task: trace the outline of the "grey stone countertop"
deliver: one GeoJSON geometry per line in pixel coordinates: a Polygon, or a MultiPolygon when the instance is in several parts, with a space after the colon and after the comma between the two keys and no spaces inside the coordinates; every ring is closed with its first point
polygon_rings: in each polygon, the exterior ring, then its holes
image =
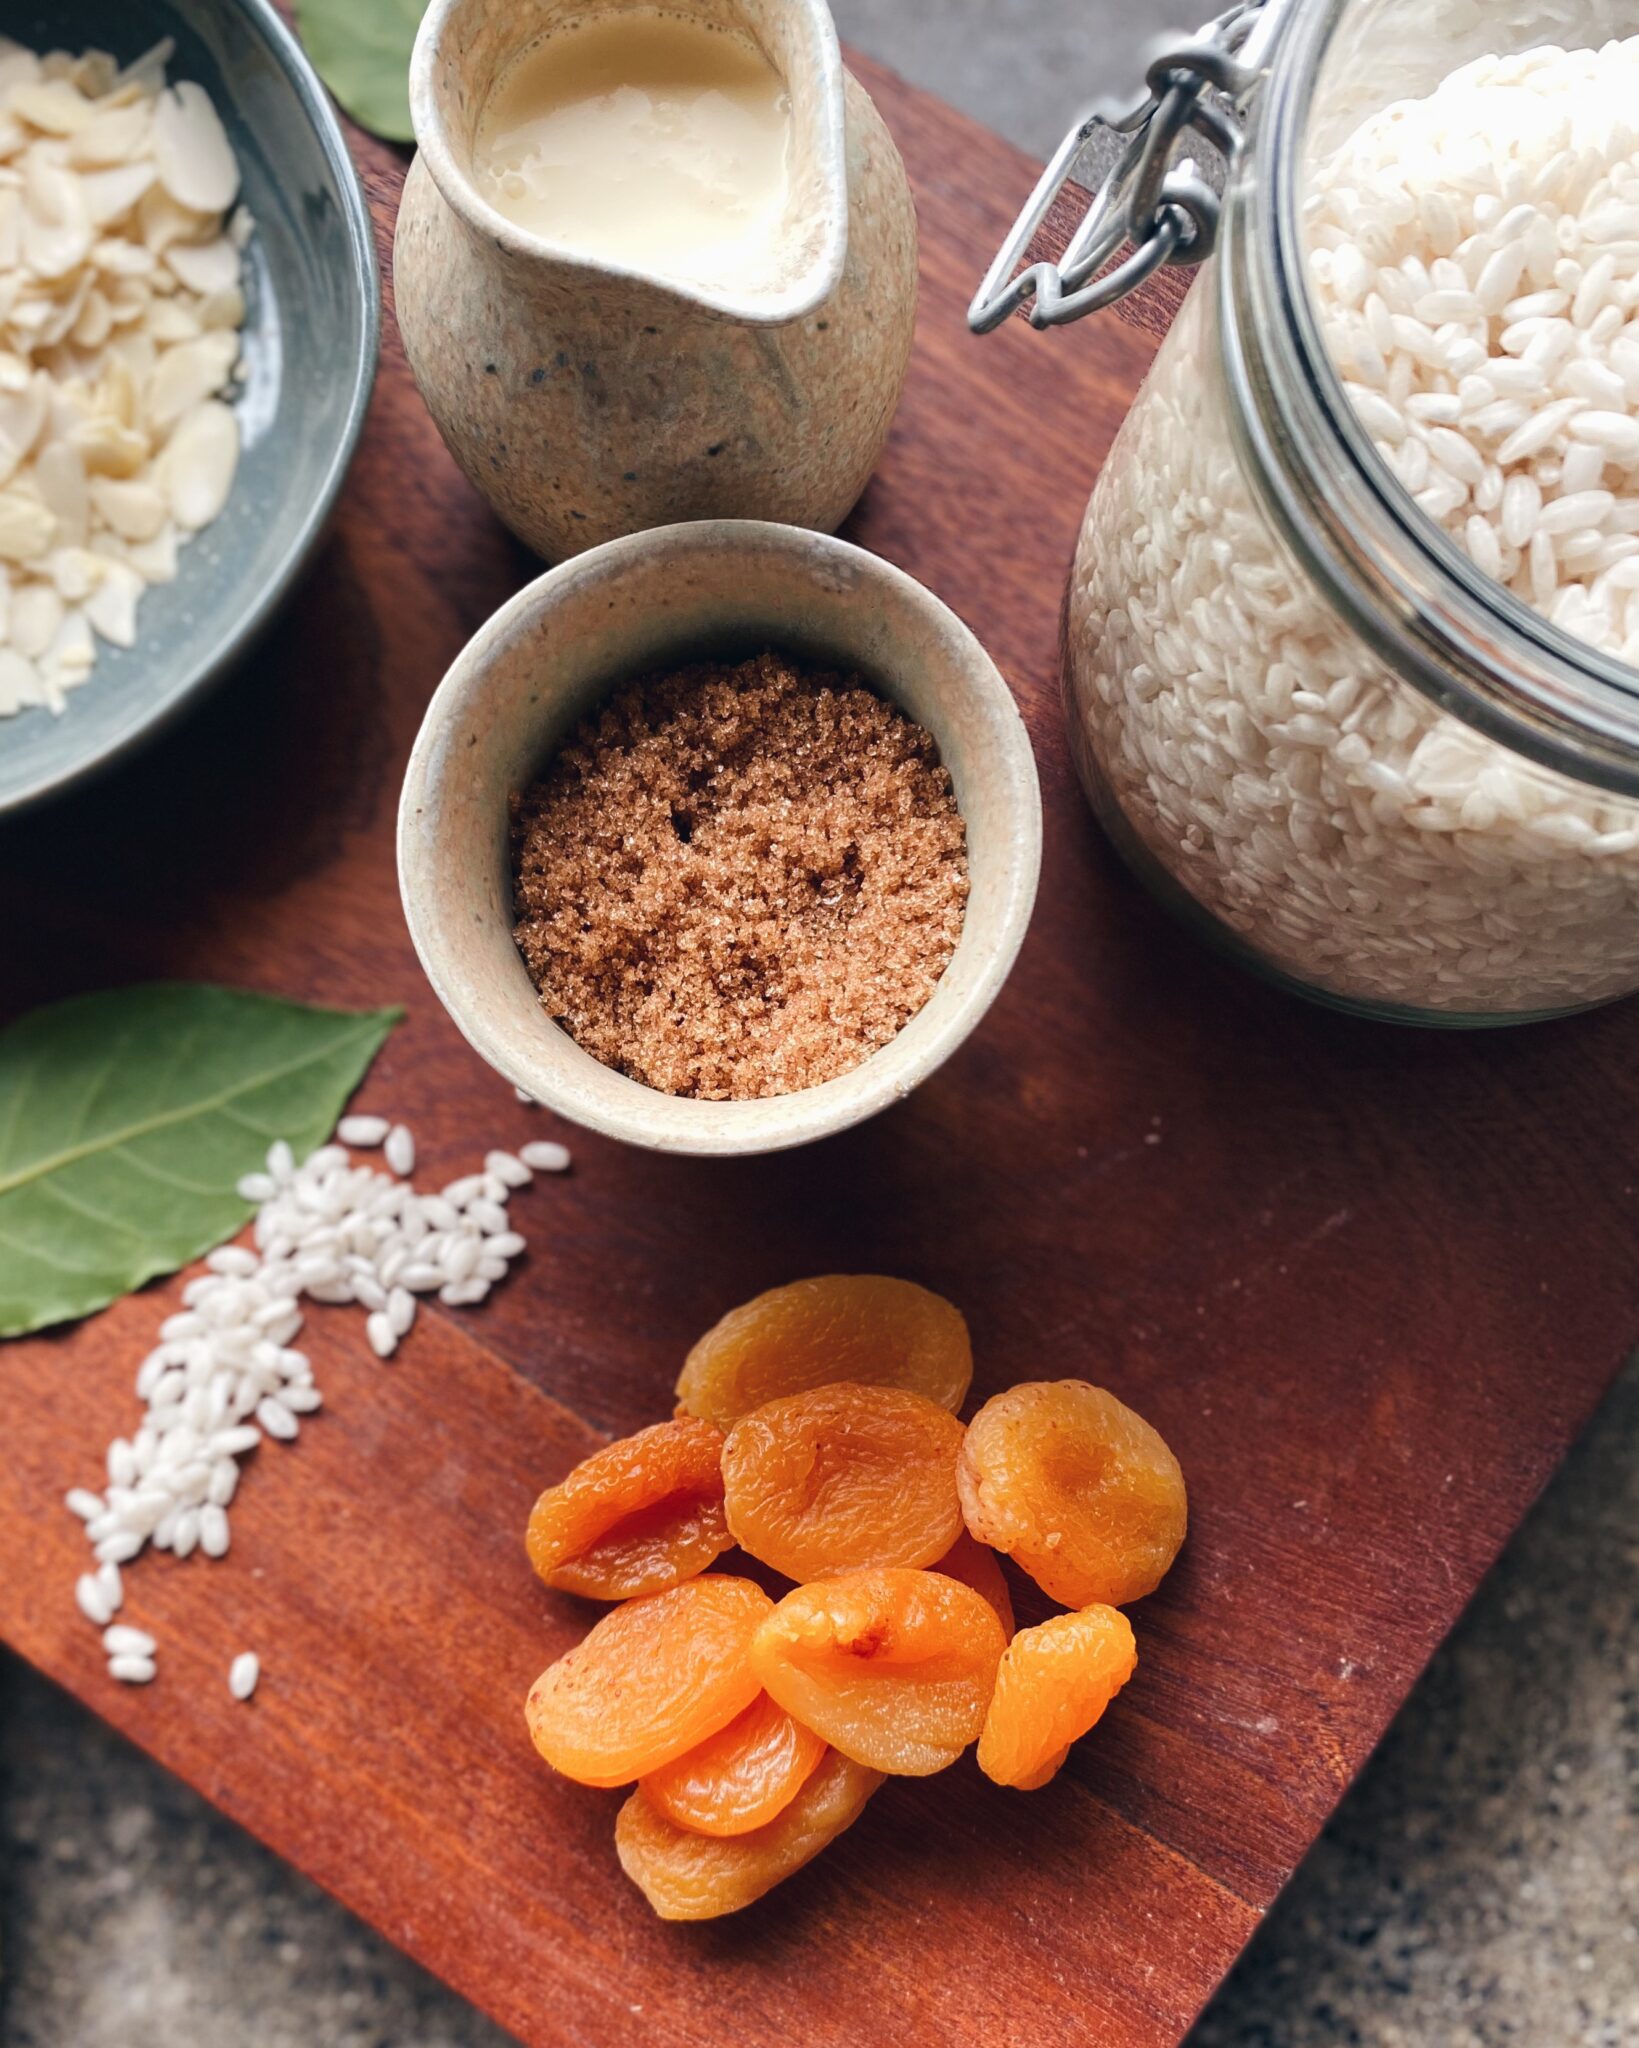
{"type": "MultiPolygon", "coordinates": [[[[1639,1361],[1487,1584],[1192,2037],[1192,2048],[1635,2048],[1639,2041],[1639,1361]]],[[[7,2048],[502,2048],[505,2036],[17,1661],[0,1657],[0,2041],[7,2048]]],[[[1210,9],[1117,0],[837,0],[843,34],[1041,155],[1054,144],[1077,100],[1135,77],[1141,33],[1210,9]]]]}

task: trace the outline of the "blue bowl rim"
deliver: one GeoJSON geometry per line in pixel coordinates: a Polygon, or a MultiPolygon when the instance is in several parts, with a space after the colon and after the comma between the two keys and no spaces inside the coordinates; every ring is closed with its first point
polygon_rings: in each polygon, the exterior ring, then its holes
{"type": "Polygon", "coordinates": [[[362,181],[326,91],[296,38],[269,0],[229,0],[256,27],[292,87],[317,136],[336,180],[361,291],[362,330],[344,426],[321,484],[267,585],[214,651],[177,678],[150,710],[94,751],[11,795],[0,793],[0,818],[13,816],[64,793],[157,738],[202,691],[220,681],[248,651],[291,592],[322,535],[358,447],[377,374],[381,335],[382,291],[371,217],[362,181]]]}

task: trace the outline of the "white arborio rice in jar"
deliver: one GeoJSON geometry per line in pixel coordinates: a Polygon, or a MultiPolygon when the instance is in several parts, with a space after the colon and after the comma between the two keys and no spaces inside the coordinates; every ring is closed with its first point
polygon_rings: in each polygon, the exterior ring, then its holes
{"type": "MultiPolygon", "coordinates": [[[[1639,810],[1532,767],[1450,718],[1378,667],[1283,554],[1247,491],[1207,360],[1212,307],[1198,290],[1127,422],[1090,508],[1070,593],[1074,712],[1129,825],[1189,891],[1276,966],[1349,999],[1458,1013],[1508,1013],[1595,1001],[1639,986],[1639,810]]],[[[1568,632],[1639,664],[1639,37],[1598,51],[1546,49],[1464,65],[1423,100],[1398,102],[1367,119],[1313,178],[1306,213],[1316,311],[1352,404],[1401,482],[1481,568],[1568,632]]]]}

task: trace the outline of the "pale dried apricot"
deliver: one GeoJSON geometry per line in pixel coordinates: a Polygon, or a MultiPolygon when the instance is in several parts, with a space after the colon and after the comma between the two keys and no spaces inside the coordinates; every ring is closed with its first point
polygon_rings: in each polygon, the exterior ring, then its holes
{"type": "Polygon", "coordinates": [[[755,1831],[730,1837],[713,1837],[680,1827],[657,1810],[641,1788],[628,1799],[617,1818],[615,1835],[620,1864],[662,1920],[704,1920],[743,1909],[810,1861],[857,1820],[882,1776],[831,1750],[779,1816],[755,1831]]]}
{"type": "Polygon", "coordinates": [[[683,1409],[724,1426],[771,1400],[843,1380],[909,1388],[955,1413],[965,1398],[972,1377],[972,1355],[965,1319],[947,1300],[913,1283],[884,1276],[830,1275],[799,1281],[768,1291],[726,1314],[691,1350],[676,1388],[683,1409]]]}
{"type": "Polygon", "coordinates": [[[709,1423],[690,1418],[652,1426],[600,1449],[540,1496],[531,1515],[526,1540],[531,1564],[548,1586],[604,1600],[620,1600],[666,1589],[701,1572],[732,1543],[724,1516],[721,1468],[722,1434],[709,1423]]]}
{"type": "Polygon", "coordinates": [[[1006,1638],[1010,1640],[1015,1632],[1016,1622],[1009,1588],[995,1552],[975,1540],[964,1528],[952,1547],[932,1568],[940,1573],[957,1580],[981,1594],[996,1612],[1006,1638]]]}
{"type": "Polygon", "coordinates": [[[750,1654],[757,1677],[777,1703],[839,1750],[875,1770],[926,1776],[949,1765],[979,1735],[1005,1641],[997,1615],[983,1596],[964,1584],[934,1572],[887,1568],[857,1572],[797,1589],[781,1600],[757,1631],[750,1654]]]}
{"type": "Polygon", "coordinates": [[[769,1402],[730,1427],[722,1455],[727,1526],[748,1554],[798,1582],[872,1566],[933,1564],[950,1546],[963,1525],[954,1476],[963,1427],[945,1408],[909,1390],[843,1382],[769,1402]]]}
{"type": "Polygon", "coordinates": [[[1051,1597],[1067,1606],[1121,1605],[1153,1591],[1172,1563],[1187,1531],[1187,1497],[1180,1465],[1158,1432],[1112,1394],[1081,1380],[1021,1383],[987,1401],[968,1427],[958,1465],[958,1485],[967,1527],[978,1540],[1010,1555],[1051,1597]]]}
{"type": "Polygon", "coordinates": [[[679,1826],[715,1836],[737,1836],[768,1824],[789,1804],[821,1761],[827,1746],[762,1692],[747,1709],[703,1743],[641,1780],[641,1788],[654,1809],[679,1826]]]}
{"type": "Polygon", "coordinates": [[[1111,1606],[1095,1604],[1017,1632],[1002,1659],[977,1751],[979,1767],[998,1784],[1031,1790],[1046,1784],[1066,1759],[1071,1743],[1090,1730],[1137,1667],[1137,1653],[1132,1628],[1124,1615],[1111,1606]]]}
{"type": "Polygon", "coordinates": [[[616,1607],[534,1683],[526,1703],[526,1721],[537,1750],[556,1770],[582,1783],[604,1787],[625,1784],[669,1762],[716,1733],[753,1701],[761,1685],[749,1665],[749,1642],[774,1605],[760,1587],[740,1578],[709,1574],[616,1607]]]}

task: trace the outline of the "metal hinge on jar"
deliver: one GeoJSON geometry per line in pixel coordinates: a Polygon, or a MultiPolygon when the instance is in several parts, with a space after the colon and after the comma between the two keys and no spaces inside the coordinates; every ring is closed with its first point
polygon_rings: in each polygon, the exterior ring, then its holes
{"type": "Polygon", "coordinates": [[[1244,0],[1187,38],[1163,41],[1148,68],[1144,101],[1124,112],[1102,102],[1076,123],[1058,147],[969,307],[968,324],[977,335],[990,332],[1023,306],[1035,328],[1061,325],[1117,302],[1163,266],[1194,266],[1212,254],[1218,226],[1222,181],[1240,153],[1246,109],[1269,67],[1282,22],[1297,0],[1244,0]],[[1085,154],[1102,146],[1116,154],[1060,257],[1016,269],[1085,154]],[[1173,161],[1179,140],[1193,131],[1212,151],[1217,177],[1190,155],[1173,161]],[[1130,242],[1132,252],[1108,269],[1118,252],[1130,242]]]}

